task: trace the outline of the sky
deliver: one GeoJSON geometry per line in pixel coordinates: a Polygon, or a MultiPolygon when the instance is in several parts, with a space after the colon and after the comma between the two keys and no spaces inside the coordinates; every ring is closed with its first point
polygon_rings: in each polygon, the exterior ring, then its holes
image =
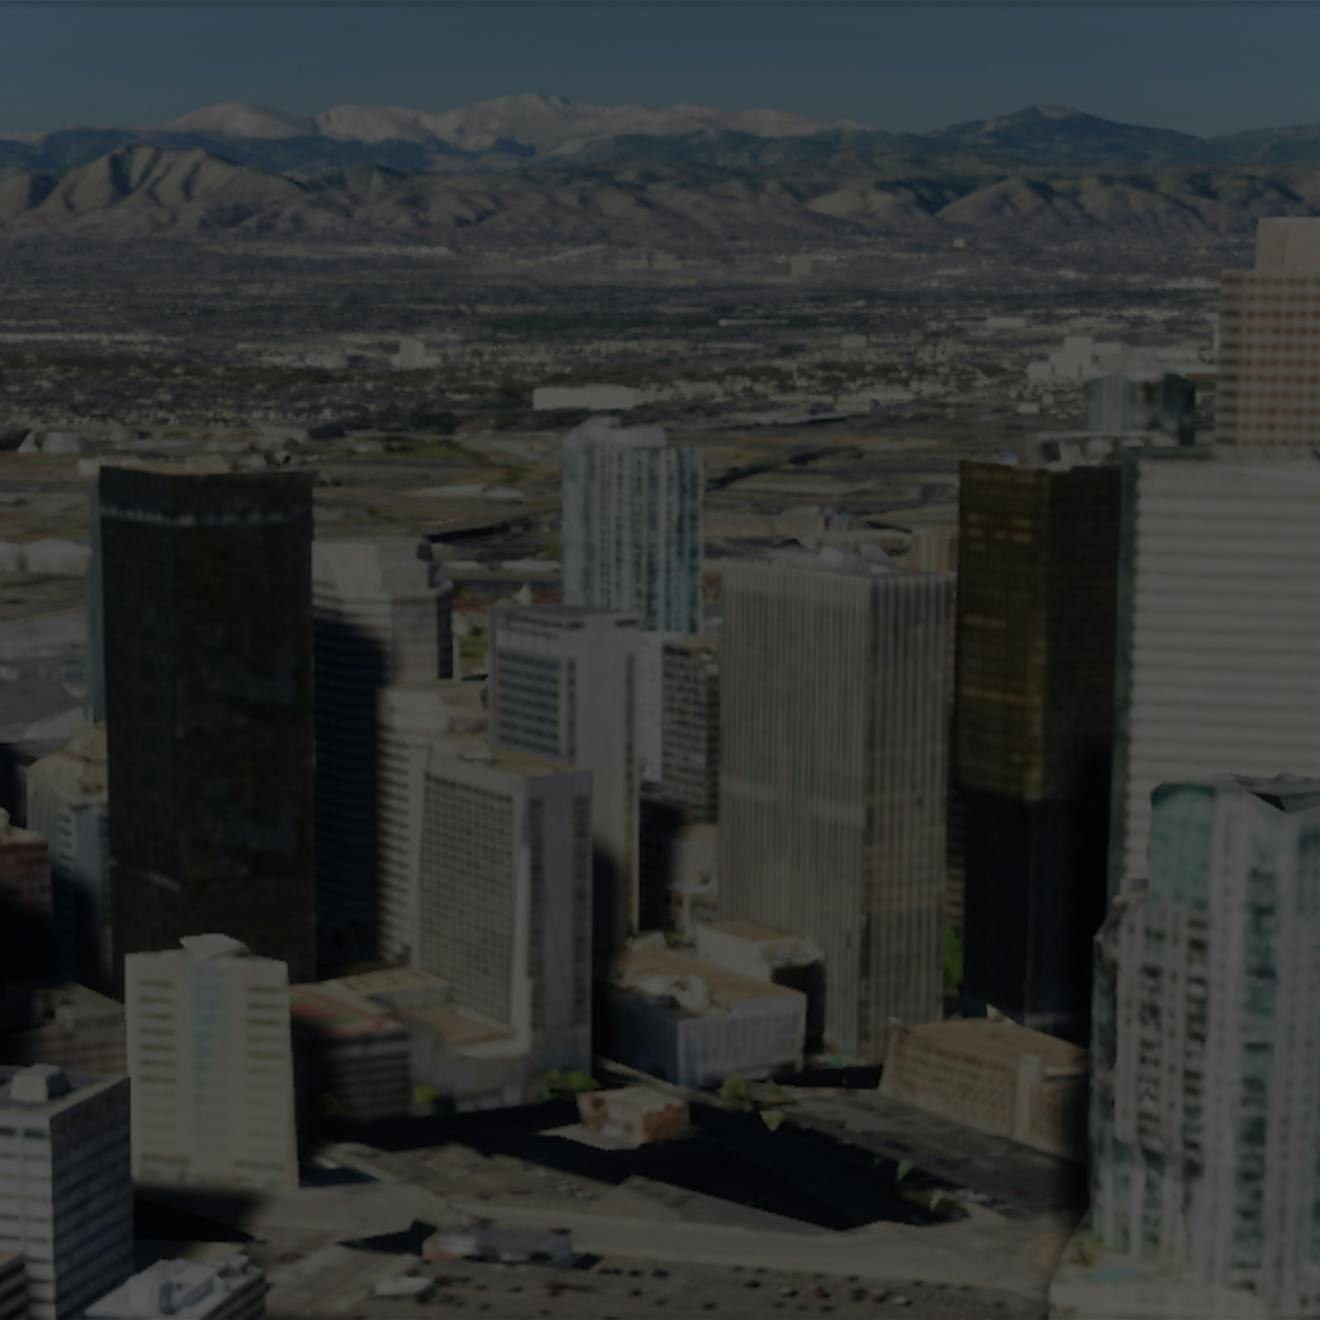
{"type": "Polygon", "coordinates": [[[518,92],[557,94],[582,102],[663,106],[686,100],[728,109],[768,106],[828,118],[850,118],[881,129],[918,131],[1040,104],[1066,104],[1108,118],[1204,134],[1320,121],[1320,80],[1313,71],[1320,42],[1320,3],[1127,0],[1000,3],[995,0],[922,0],[918,3],[668,0],[478,0],[474,3],[373,0],[277,3],[256,0],[0,0],[0,132],[40,132],[73,125],[119,126],[158,123],[213,102],[240,100],[306,115],[339,104],[403,105],[433,111],[518,92]]]}

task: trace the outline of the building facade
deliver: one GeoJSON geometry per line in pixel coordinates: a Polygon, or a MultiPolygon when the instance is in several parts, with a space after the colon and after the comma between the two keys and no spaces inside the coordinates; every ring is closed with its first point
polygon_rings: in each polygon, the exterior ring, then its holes
{"type": "Polygon", "coordinates": [[[1090,998],[1088,959],[1092,938],[1104,918],[1114,689],[1121,470],[1113,465],[1062,468],[963,462],[960,487],[960,532],[953,782],[960,815],[964,884],[965,993],[974,1003],[991,1005],[1028,1027],[1087,1039],[1090,998]]]}
{"type": "Polygon", "coordinates": [[[448,982],[450,1002],[457,1009],[509,1029],[511,1049],[528,1056],[532,1070],[589,1067],[591,1054],[591,868],[592,774],[561,763],[507,751],[492,752],[481,739],[435,745],[427,773],[421,868],[419,937],[415,965],[448,982]]]}
{"type": "Polygon", "coordinates": [[[35,832],[11,824],[8,812],[0,808],[0,983],[47,979],[54,974],[55,966],[55,945],[51,870],[47,840],[35,832]]]}
{"type": "Polygon", "coordinates": [[[1320,1115],[1314,1101],[1320,1082],[1320,920],[1320,780],[1223,778],[1165,784],[1154,795],[1149,884],[1120,896],[1098,942],[1092,1102],[1092,1230],[1110,1255],[1195,1283],[1247,1290],[1282,1314],[1311,1314],[1320,1303],[1320,1221],[1314,1177],[1320,1158],[1320,1115]]]}
{"type": "Polygon", "coordinates": [[[499,607],[491,612],[489,632],[489,724],[492,746],[567,762],[593,773],[593,940],[599,954],[607,959],[639,925],[638,846],[639,792],[636,735],[636,616],[568,606],[499,607]]]}
{"type": "Polygon", "coordinates": [[[701,450],[669,445],[659,427],[621,428],[614,417],[595,417],[567,434],[563,446],[563,549],[564,599],[569,604],[637,614],[645,629],[689,633],[701,631],[702,589],[704,466],[701,450]]]}
{"type": "Polygon", "coordinates": [[[26,804],[29,827],[47,839],[52,873],[52,896],[57,976],[96,988],[107,988],[112,981],[111,917],[106,729],[102,723],[79,734],[64,747],[33,763],[26,776],[26,804]]]}
{"type": "Polygon", "coordinates": [[[1320,362],[1314,340],[1320,328],[1320,221],[1309,218],[1269,218],[1258,224],[1255,269],[1224,272],[1221,283],[1216,390],[1215,442],[1222,444],[1250,446],[1305,446],[1313,444],[1320,417],[1320,362]]]}
{"type": "Polygon", "coordinates": [[[452,675],[451,584],[441,575],[424,542],[400,539],[388,541],[315,541],[312,548],[315,723],[315,868],[319,960],[324,971],[356,961],[407,955],[406,914],[403,927],[384,896],[385,822],[388,798],[381,717],[384,693],[395,684],[435,683],[452,675]]]}
{"type": "Polygon", "coordinates": [[[720,826],[718,879],[720,917],[760,922],[808,938],[822,951],[826,967],[826,1043],[839,1053],[870,1060],[883,1058],[892,1018],[915,1024],[941,1016],[942,986],[941,907],[944,878],[947,771],[949,576],[911,573],[838,551],[729,563],[723,569],[720,826]]]}
{"type": "Polygon", "coordinates": [[[89,1304],[130,1276],[134,1257],[132,1174],[130,1165],[129,1080],[70,1072],[44,1064],[26,1067],[0,1067],[0,1203],[7,1203],[7,1213],[0,1216],[0,1260],[7,1252],[24,1257],[27,1292],[26,1320],[76,1320],[89,1304]]]}
{"type": "Polygon", "coordinates": [[[690,820],[703,823],[717,820],[719,807],[720,723],[718,650],[711,638],[669,639],[663,647],[662,688],[662,767],[659,792],[664,801],[682,809],[690,820]]]}
{"type": "Polygon", "coordinates": [[[117,980],[126,954],[167,947],[194,930],[229,930],[259,953],[286,961],[301,979],[312,976],[315,950],[312,869],[311,479],[307,473],[206,474],[184,470],[101,468],[99,490],[103,560],[106,701],[114,942],[117,980]]]}
{"type": "Polygon", "coordinates": [[[1126,460],[1120,569],[1115,741],[1109,861],[1111,895],[1129,880],[1146,876],[1152,793],[1160,784],[1232,772],[1253,775],[1320,773],[1320,671],[1312,660],[1320,635],[1320,464],[1313,455],[1253,460],[1233,447],[1145,453],[1126,460]]]}
{"type": "Polygon", "coordinates": [[[251,955],[241,943],[225,935],[209,934],[184,938],[181,949],[130,955],[126,961],[127,1046],[132,1089],[133,1168],[136,1179],[164,1184],[271,1189],[297,1187],[298,1171],[288,973],[283,962],[251,955]]]}

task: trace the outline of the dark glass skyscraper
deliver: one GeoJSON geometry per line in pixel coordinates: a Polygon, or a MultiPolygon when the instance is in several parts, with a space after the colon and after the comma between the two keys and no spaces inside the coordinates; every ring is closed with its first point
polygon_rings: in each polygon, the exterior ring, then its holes
{"type": "Polygon", "coordinates": [[[972,1001],[991,1005],[1028,1026],[1085,1040],[1090,1000],[1090,947],[1105,911],[1110,764],[1113,742],[1116,611],[1121,484],[1118,466],[1045,467],[963,462],[961,479],[954,776],[962,812],[965,879],[965,990],[972,1001]]]}
{"type": "Polygon", "coordinates": [[[237,938],[258,954],[286,961],[294,982],[315,972],[312,875],[311,546],[311,477],[302,473],[219,475],[157,469],[107,469],[100,473],[101,532],[115,973],[121,979],[124,954],[172,948],[182,936],[218,932],[237,938]]]}

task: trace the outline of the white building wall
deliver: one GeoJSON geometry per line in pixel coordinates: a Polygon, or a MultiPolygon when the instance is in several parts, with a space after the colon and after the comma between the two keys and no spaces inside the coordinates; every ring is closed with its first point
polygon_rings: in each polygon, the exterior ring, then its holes
{"type": "Polygon", "coordinates": [[[846,1054],[879,1059],[886,1048],[891,1018],[917,1024],[941,1015],[941,910],[944,876],[944,805],[946,788],[950,578],[946,575],[874,571],[842,556],[837,569],[801,558],[727,564],[723,573],[721,729],[720,916],[769,924],[806,937],[822,950],[826,964],[826,1038],[846,1054]]]}
{"type": "Polygon", "coordinates": [[[616,948],[638,923],[638,789],[636,640],[638,633],[636,616],[571,607],[498,607],[490,615],[490,732],[492,745],[568,762],[593,773],[593,826],[599,887],[611,888],[612,894],[598,893],[593,930],[599,950],[616,948]]]}
{"type": "Polygon", "coordinates": [[[1320,546],[1320,462],[1253,461],[1227,450],[1142,455],[1128,460],[1124,512],[1110,877],[1111,893],[1147,871],[1151,791],[1160,784],[1223,774],[1320,773],[1320,546]]]}
{"type": "Polygon", "coordinates": [[[298,1175],[288,977],[285,963],[250,955],[238,943],[220,935],[190,937],[184,949],[128,956],[125,961],[128,1060],[132,1082],[133,1169],[138,1179],[172,1184],[260,1188],[296,1187],[298,1175]]]}

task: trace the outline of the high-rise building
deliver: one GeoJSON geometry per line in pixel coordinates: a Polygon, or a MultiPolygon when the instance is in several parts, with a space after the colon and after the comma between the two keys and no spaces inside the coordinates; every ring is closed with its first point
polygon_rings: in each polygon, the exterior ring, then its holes
{"type": "Polygon", "coordinates": [[[636,616],[568,606],[498,607],[491,612],[489,635],[489,695],[491,744],[567,762],[593,773],[593,936],[598,954],[608,958],[639,925],[638,836],[639,795],[636,738],[636,616]]]}
{"type": "Polygon", "coordinates": [[[787,553],[762,562],[732,562],[723,567],[719,901],[721,917],[761,922],[808,938],[823,952],[826,980],[826,1043],[854,1058],[882,1059],[893,1019],[916,1024],[942,1015],[941,906],[944,872],[948,699],[947,679],[950,577],[897,570],[889,563],[833,550],[817,555],[787,553]]]}
{"type": "Polygon", "coordinates": [[[0,1248],[0,1320],[31,1320],[31,1313],[28,1304],[26,1273],[22,1256],[0,1248]]]}
{"type": "Polygon", "coordinates": [[[166,947],[192,930],[229,930],[260,954],[286,961],[300,980],[312,976],[315,948],[312,887],[311,480],[307,473],[211,474],[176,470],[103,468],[99,474],[103,572],[113,920],[117,977],[125,954],[166,947]]]}
{"type": "MultiPolygon", "coordinates": [[[[1098,942],[1092,1092],[1092,1230],[1107,1254],[1100,1262],[1145,1265],[1161,1278],[1246,1291],[1281,1315],[1313,1314],[1320,1301],[1320,1207],[1315,1192],[1320,1154],[1320,1020],[1315,1011],[1320,989],[1320,780],[1222,778],[1164,784],[1154,794],[1148,886],[1121,894],[1098,942]]],[[[1247,1305],[1215,1314],[1256,1313],[1247,1305]]]]}
{"type": "Polygon", "coordinates": [[[993,1006],[1028,1027],[1085,1039],[1090,1000],[1089,949],[1105,911],[1110,767],[1113,749],[1113,705],[1121,470],[1113,465],[1061,468],[966,462],[961,469],[956,691],[954,714],[954,790],[961,812],[964,882],[965,993],[974,1002],[993,1006]]]}
{"type": "Polygon", "coordinates": [[[689,633],[701,630],[704,473],[703,456],[700,449],[669,445],[661,427],[620,428],[616,417],[594,417],[565,436],[563,460],[563,543],[564,599],[569,604],[637,614],[644,629],[689,633]]]}
{"type": "Polygon", "coordinates": [[[1195,408],[1195,385],[1186,377],[1169,371],[1157,362],[1146,362],[1136,359],[1120,368],[1095,378],[1086,386],[1088,431],[1108,435],[1158,433],[1183,444],[1194,442],[1195,408]]]}
{"type": "Polygon", "coordinates": [[[51,870],[46,839],[33,831],[12,825],[7,811],[0,809],[0,983],[47,979],[55,973],[55,954],[51,870]]]}
{"type": "Polygon", "coordinates": [[[297,1185],[298,1174],[288,973],[282,961],[252,956],[240,942],[219,933],[185,937],[179,949],[129,955],[126,961],[127,1048],[132,1088],[133,1171],[137,1179],[168,1184],[279,1189],[297,1185]]]}
{"type": "Polygon", "coordinates": [[[381,695],[394,684],[435,682],[452,674],[451,585],[429,558],[429,545],[415,540],[312,543],[315,731],[315,873],[319,956],[323,967],[398,955],[400,931],[391,928],[380,896],[384,846],[382,814],[388,791],[383,781],[381,695]]]}
{"type": "Polygon", "coordinates": [[[90,538],[91,554],[85,574],[85,602],[84,607],[86,647],[85,667],[87,690],[87,717],[91,723],[104,723],[105,713],[104,627],[101,525],[99,491],[94,487],[91,496],[91,527],[90,538]]]}
{"type": "Polygon", "coordinates": [[[1220,444],[1306,446],[1313,444],[1320,417],[1320,360],[1315,337],[1320,328],[1320,220],[1312,218],[1268,218],[1258,224],[1255,269],[1223,272],[1218,330],[1215,439],[1220,444]]]}
{"type": "Polygon", "coordinates": [[[591,1054],[591,772],[516,752],[490,750],[480,738],[436,743],[427,774],[421,874],[420,927],[415,962],[421,970],[446,979],[453,1007],[509,1030],[509,1048],[527,1056],[533,1070],[589,1067],[591,1054]]]}
{"type": "Polygon", "coordinates": [[[134,1258],[132,1174],[130,1166],[129,1079],[68,1072],[45,1064],[18,1068],[0,1065],[0,1228],[0,1262],[8,1252],[24,1257],[29,1320],[76,1320],[92,1302],[130,1276],[134,1258]]]}
{"type": "Polygon", "coordinates": [[[105,725],[96,725],[78,734],[64,747],[36,761],[26,775],[27,818],[30,828],[47,839],[52,872],[56,970],[59,978],[103,989],[111,984],[111,914],[109,860],[108,775],[105,725]]]}
{"type": "Polygon", "coordinates": [[[662,768],[659,793],[665,802],[682,809],[691,821],[712,822],[718,817],[720,741],[719,664],[716,643],[710,638],[667,639],[663,648],[662,689],[662,768]]]}
{"type": "Polygon", "coordinates": [[[1320,464],[1314,457],[1257,459],[1226,447],[1150,452],[1127,460],[1120,565],[1115,745],[1109,863],[1110,892],[1146,874],[1151,792],[1162,783],[1222,774],[1320,773],[1320,669],[1312,660],[1320,634],[1320,464]]]}
{"type": "Polygon", "coordinates": [[[377,907],[379,936],[378,957],[389,962],[407,962],[415,949],[418,918],[418,884],[426,770],[433,744],[444,739],[484,733],[488,724],[480,684],[460,681],[440,681],[427,683],[396,684],[382,690],[378,704],[379,754],[377,907]]]}

